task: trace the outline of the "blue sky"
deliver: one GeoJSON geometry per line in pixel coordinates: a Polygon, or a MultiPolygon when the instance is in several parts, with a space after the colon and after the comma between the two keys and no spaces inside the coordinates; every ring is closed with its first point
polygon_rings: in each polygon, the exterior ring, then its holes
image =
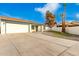
{"type": "MultiPolygon", "coordinates": [[[[55,19],[57,23],[60,23],[62,19],[60,15],[61,14],[63,13],[63,4],[59,4],[57,3],[55,4],[51,3],[53,4],[43,3],[22,3],[24,4],[20,3],[15,3],[17,4],[13,3],[3,3],[1,4],[0,2],[0,16],[5,16],[9,17],[20,18],[26,20],[31,20],[35,22],[42,23],[46,22],[45,21],[45,12],[48,10],[54,14],[56,15],[56,19],[55,19]]],[[[70,3],[67,3],[66,10],[66,21],[73,21],[77,20],[78,22],[79,18],[79,4],[72,3],[68,4],[70,3]]]]}

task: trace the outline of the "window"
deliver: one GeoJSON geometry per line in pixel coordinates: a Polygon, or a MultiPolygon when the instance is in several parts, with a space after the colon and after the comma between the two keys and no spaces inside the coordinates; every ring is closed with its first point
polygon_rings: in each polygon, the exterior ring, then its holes
{"type": "Polygon", "coordinates": [[[32,25],[31,28],[34,29],[34,25],[32,25]]]}

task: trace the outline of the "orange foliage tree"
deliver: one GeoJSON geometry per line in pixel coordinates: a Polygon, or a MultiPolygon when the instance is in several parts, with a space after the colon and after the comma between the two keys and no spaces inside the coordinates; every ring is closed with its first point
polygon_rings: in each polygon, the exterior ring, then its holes
{"type": "Polygon", "coordinates": [[[49,26],[51,28],[56,24],[55,19],[55,14],[54,16],[51,12],[47,11],[46,14],[46,20],[45,24],[49,26]]]}

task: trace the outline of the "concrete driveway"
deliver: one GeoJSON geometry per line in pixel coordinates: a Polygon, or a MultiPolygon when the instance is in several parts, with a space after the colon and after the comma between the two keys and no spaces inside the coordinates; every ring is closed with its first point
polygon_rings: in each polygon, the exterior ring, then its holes
{"type": "Polygon", "coordinates": [[[0,35],[0,55],[7,56],[7,55],[12,56],[12,55],[15,56],[61,56],[59,55],[64,56],[75,56],[79,55],[79,42],[78,41],[74,41],[66,39],[59,38],[45,35],[41,33],[17,33],[15,34],[6,34],[0,35]]]}

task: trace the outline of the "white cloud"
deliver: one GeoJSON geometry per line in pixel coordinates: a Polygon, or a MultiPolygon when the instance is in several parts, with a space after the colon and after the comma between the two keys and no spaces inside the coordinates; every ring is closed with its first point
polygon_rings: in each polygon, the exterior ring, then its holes
{"type": "Polygon", "coordinates": [[[43,14],[44,16],[47,10],[48,11],[49,9],[49,11],[54,13],[60,6],[58,3],[48,3],[43,6],[45,7],[39,8],[35,8],[35,10],[43,14]]]}
{"type": "Polygon", "coordinates": [[[79,13],[77,13],[76,16],[76,18],[79,18],[79,13]]]}

